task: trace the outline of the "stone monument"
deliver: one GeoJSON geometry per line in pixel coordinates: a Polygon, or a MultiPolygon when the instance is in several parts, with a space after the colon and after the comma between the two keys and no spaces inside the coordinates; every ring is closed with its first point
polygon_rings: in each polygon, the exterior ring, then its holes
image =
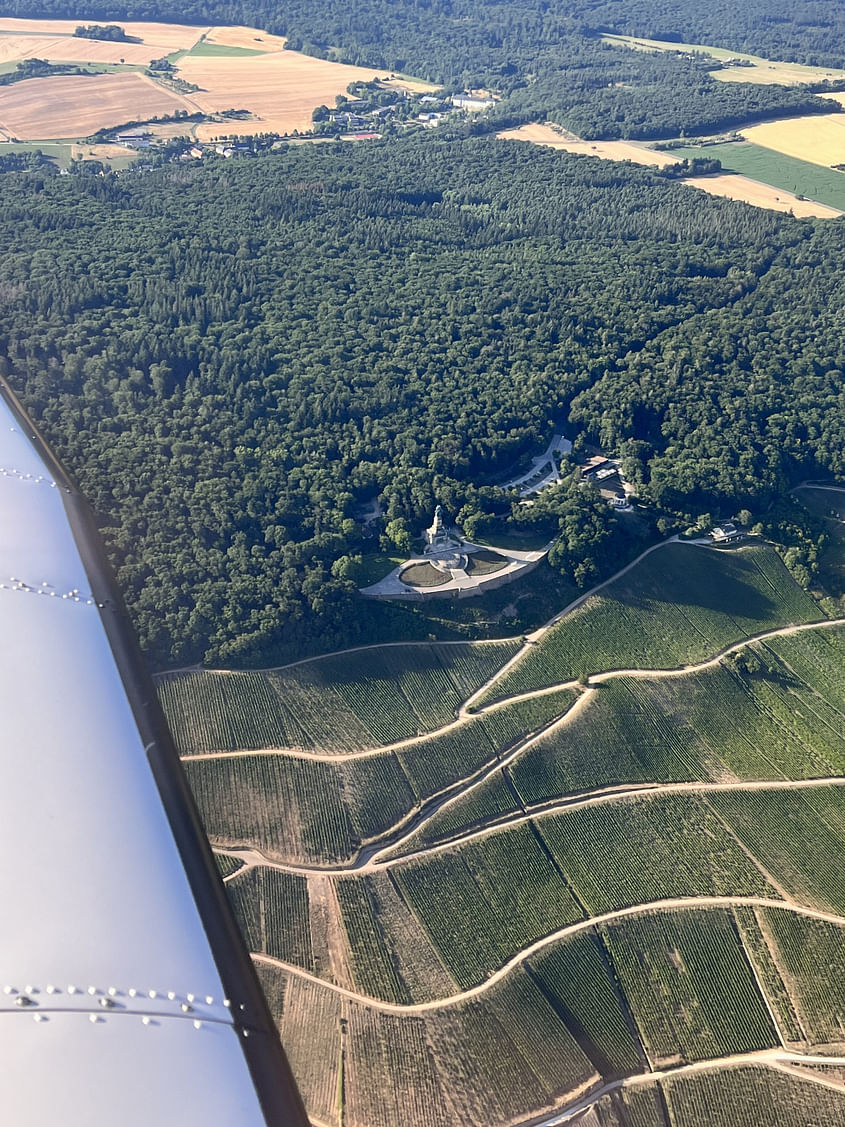
{"type": "Polygon", "coordinates": [[[461,570],[466,567],[466,556],[461,550],[463,546],[462,541],[450,532],[444,521],[442,507],[438,504],[435,509],[433,523],[425,531],[426,546],[423,553],[429,557],[433,566],[443,571],[461,570]]]}

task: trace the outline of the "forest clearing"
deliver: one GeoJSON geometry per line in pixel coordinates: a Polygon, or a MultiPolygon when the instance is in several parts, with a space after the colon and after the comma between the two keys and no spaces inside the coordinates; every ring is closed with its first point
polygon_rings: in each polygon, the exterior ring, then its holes
{"type": "MultiPolygon", "coordinates": [[[[729,159],[737,153],[750,147],[735,144],[688,149],[656,150],[645,145],[627,141],[586,141],[565,136],[559,128],[549,124],[534,123],[498,133],[499,139],[525,141],[566,152],[618,161],[626,160],[645,165],[668,167],[687,157],[706,158],[710,156],[729,159]]],[[[799,193],[741,174],[721,174],[686,178],[680,182],[700,189],[712,195],[744,202],[754,206],[792,213],[797,217],[837,218],[844,212],[829,204],[806,198],[800,200],[799,193]]],[[[804,122],[827,122],[828,118],[800,118],[804,122]]],[[[771,161],[773,178],[777,177],[778,169],[775,161],[771,161]]],[[[779,122],[756,129],[776,128],[785,123],[779,122]]],[[[843,115],[842,138],[845,146],[845,115],[843,115]]],[[[745,133],[750,135],[755,129],[746,129],[745,133]]]]}
{"type": "Polygon", "coordinates": [[[793,85],[825,81],[835,81],[845,78],[845,70],[768,59],[742,52],[701,44],[694,44],[617,34],[606,34],[601,37],[605,42],[641,51],[697,53],[709,55],[723,64],[721,68],[710,73],[719,81],[793,85]],[[740,65],[724,65],[734,60],[740,60],[740,65]]]}

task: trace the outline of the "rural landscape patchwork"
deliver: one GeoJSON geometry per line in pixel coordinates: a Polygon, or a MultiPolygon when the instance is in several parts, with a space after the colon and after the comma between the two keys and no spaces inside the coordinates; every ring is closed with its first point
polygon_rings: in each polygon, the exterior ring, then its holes
{"type": "Polygon", "coordinates": [[[808,0],[567,0],[290,1],[9,0],[0,20],[0,370],[89,500],[226,889],[314,1127],[837,1127],[845,1123],[845,67],[845,4],[808,0]]]}

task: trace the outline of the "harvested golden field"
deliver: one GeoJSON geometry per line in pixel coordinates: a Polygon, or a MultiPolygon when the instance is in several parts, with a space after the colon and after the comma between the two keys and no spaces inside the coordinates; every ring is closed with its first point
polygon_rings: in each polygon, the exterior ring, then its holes
{"type": "Polygon", "coordinates": [[[741,60],[744,65],[728,66],[712,72],[713,77],[721,81],[792,85],[845,78],[845,71],[817,66],[810,66],[789,62],[781,62],[723,48],[700,44],[681,43],[613,34],[608,34],[600,37],[610,44],[648,52],[675,52],[708,54],[724,64],[731,60],[741,60]]]}
{"type": "Polygon", "coordinates": [[[663,166],[677,163],[677,158],[668,153],[654,150],[627,141],[587,141],[567,138],[550,125],[540,124],[529,124],[516,129],[504,131],[496,135],[501,139],[527,141],[537,144],[574,153],[618,161],[627,160],[646,165],[663,166]]]}
{"type": "Polygon", "coordinates": [[[827,167],[845,162],[845,113],[820,116],[805,116],[757,125],[743,129],[743,136],[750,142],[801,160],[827,167]]]}
{"type": "Polygon", "coordinates": [[[741,175],[726,174],[713,176],[688,178],[684,183],[700,188],[710,194],[744,202],[756,206],[791,213],[797,217],[837,218],[844,213],[836,209],[810,200],[802,200],[784,189],[770,186],[741,175]]]}
{"type": "Polygon", "coordinates": [[[146,77],[133,73],[96,75],[91,77],[65,76],[31,79],[0,88],[0,128],[7,135],[23,140],[35,140],[88,136],[98,130],[147,116],[170,114],[182,108],[191,112],[195,109],[185,98],[165,90],[146,77]]]}
{"type": "Polygon", "coordinates": [[[809,66],[787,62],[772,62],[761,58],[751,66],[732,66],[711,72],[713,78],[719,81],[752,83],[761,85],[776,84],[791,86],[828,80],[839,80],[845,78],[845,71],[809,66]]]}
{"type": "MultiPolygon", "coordinates": [[[[74,77],[32,80],[0,89],[0,130],[22,139],[85,136],[96,129],[184,109],[214,113],[233,108],[251,111],[253,121],[207,124],[191,128],[199,141],[233,131],[243,135],[268,131],[284,133],[310,130],[313,110],[321,104],[334,105],[336,95],[346,93],[349,82],[384,77],[386,72],[321,60],[284,49],[285,39],[248,26],[208,27],[118,21],[127,34],[141,42],[115,43],[76,38],[72,34],[79,20],[0,19],[0,63],[36,57],[54,61],[147,65],[151,59],[202,45],[198,54],[185,56],[177,62],[178,76],[202,89],[184,98],[137,75],[106,76],[96,86],[93,79],[74,77]],[[261,52],[251,56],[237,53],[244,50],[261,52]],[[55,84],[33,86],[32,82],[55,84]]],[[[404,76],[388,80],[390,86],[421,91],[437,88],[404,76]]]]}
{"type": "Polygon", "coordinates": [[[0,34],[0,62],[18,61],[31,58],[39,58],[50,62],[95,63],[118,63],[122,61],[130,65],[147,66],[151,60],[162,56],[163,49],[157,45],[97,41],[69,36],[55,37],[46,35],[34,36],[24,36],[0,34]]]}
{"type": "MultiPolygon", "coordinates": [[[[140,22],[117,20],[118,25],[123,28],[128,36],[159,48],[159,54],[189,48],[196,44],[202,35],[211,29],[207,26],[196,26],[150,22],[140,22]]],[[[0,34],[59,36],[72,37],[76,27],[89,21],[77,19],[66,20],[25,19],[0,17],[0,34]]],[[[85,43],[94,43],[94,40],[79,40],[85,43]]],[[[118,47],[129,44],[109,44],[118,47]]]]}
{"type": "Polygon", "coordinates": [[[186,56],[179,63],[179,76],[202,87],[201,92],[191,94],[190,99],[199,109],[211,113],[233,108],[250,110],[256,120],[221,124],[210,123],[197,127],[197,139],[207,140],[225,131],[246,135],[263,132],[286,132],[310,129],[313,109],[322,104],[333,106],[336,94],[345,94],[349,83],[358,80],[370,80],[385,74],[371,69],[333,63],[289,51],[251,57],[186,56]]]}
{"type": "Polygon", "coordinates": [[[240,26],[221,26],[211,28],[206,35],[206,42],[215,45],[271,52],[280,51],[284,49],[286,42],[284,37],[276,36],[255,28],[240,26]]]}

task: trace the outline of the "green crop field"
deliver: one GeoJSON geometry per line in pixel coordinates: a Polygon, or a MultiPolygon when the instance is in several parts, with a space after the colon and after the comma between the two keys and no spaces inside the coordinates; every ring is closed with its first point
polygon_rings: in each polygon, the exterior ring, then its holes
{"type": "Polygon", "coordinates": [[[209,837],[220,846],[256,845],[270,860],[324,865],[351,859],[364,842],[382,833],[400,821],[414,805],[416,799],[395,755],[376,756],[339,764],[270,755],[249,755],[226,758],[201,758],[183,763],[209,837]]]}
{"type": "Polygon", "coordinates": [[[159,696],[179,750],[185,755],[215,751],[266,748],[297,748],[344,752],[374,747],[426,733],[451,721],[458,706],[520,648],[516,640],[486,644],[445,644],[385,646],[342,653],[275,670],[243,673],[204,671],[163,675],[158,681],[159,696]]]}
{"type": "Polygon", "coordinates": [[[750,793],[722,792],[708,796],[709,803],[733,830],[744,845],[795,899],[802,903],[835,912],[845,912],[845,869],[833,860],[845,856],[845,787],[820,787],[805,791],[762,791],[750,793]]]}
{"type": "Polygon", "coordinates": [[[402,852],[408,852],[436,842],[447,841],[476,826],[495,820],[502,815],[515,812],[518,808],[512,788],[506,780],[504,769],[495,772],[463,797],[442,808],[401,845],[402,852]]]}
{"type": "Polygon", "coordinates": [[[394,879],[460,985],[467,988],[483,980],[527,944],[580,918],[582,913],[571,892],[529,826],[520,826],[512,830],[473,841],[458,849],[396,866],[392,871],[394,879]]]}
{"type": "Polygon", "coordinates": [[[674,1122],[709,1127],[803,1127],[837,1127],[845,1121],[845,1094],[828,1089],[792,1074],[788,1076],[777,1071],[760,1067],[743,1067],[674,1078],[661,1082],[674,1122]]]}
{"type": "Polygon", "coordinates": [[[763,925],[783,974],[807,1041],[812,1045],[838,1045],[840,1050],[845,1046],[845,927],[801,916],[791,912],[773,909],[761,911],[763,925]]]}
{"type": "Polygon", "coordinates": [[[527,735],[565,714],[575,701],[576,695],[571,689],[507,705],[470,718],[467,723],[448,731],[419,740],[398,751],[396,755],[419,798],[423,799],[442,790],[463,779],[501,755],[527,735]]]}
{"type": "MultiPolygon", "coordinates": [[[[423,925],[407,904],[389,872],[377,872],[365,877],[352,877],[334,882],[341,911],[345,913],[356,894],[343,891],[347,888],[353,889],[356,884],[363,884],[379,933],[373,940],[375,944],[373,958],[376,964],[372,972],[366,965],[370,949],[361,943],[354,950],[350,928],[346,927],[350,946],[349,961],[357,981],[364,981],[363,975],[377,979],[395,973],[401,984],[401,989],[415,1002],[424,1002],[454,995],[460,988],[447,969],[423,925]],[[385,952],[393,965],[385,968],[385,952]]],[[[373,991],[376,983],[372,984],[362,992],[373,991]]]]}
{"type": "Polygon", "coordinates": [[[680,794],[600,804],[537,820],[539,832],[579,899],[592,914],[656,900],[688,896],[751,895],[779,898],[776,892],[700,798],[680,794]]]}
{"type": "Polygon", "coordinates": [[[397,973],[394,956],[386,941],[384,929],[378,919],[377,908],[367,880],[353,879],[337,881],[336,890],[348,942],[355,984],[361,993],[392,1002],[409,1002],[410,994],[397,973]]]}
{"type": "Polygon", "coordinates": [[[729,911],[712,910],[705,912],[681,912],[650,915],[608,926],[604,932],[621,984],[630,1003],[650,1061],[656,1067],[773,1047],[779,1042],[764,1001],[760,994],[729,911]]]}
{"type": "Polygon", "coordinates": [[[625,1089],[620,1098],[624,1111],[619,1121],[620,1127],[666,1127],[666,1120],[664,1114],[662,1100],[658,1086],[654,1085],[625,1089]]]}
{"type": "MultiPolygon", "coordinates": [[[[518,644],[379,647],[258,674],[186,674],[163,679],[160,690],[182,745],[200,753],[184,762],[209,834],[217,845],[259,848],[269,859],[318,867],[306,877],[259,865],[237,871],[238,859],[217,860],[250,948],[326,980],[324,986],[263,965],[260,971],[312,1114],[331,1127],[488,1127],[524,1117],[526,1091],[532,1092],[532,1115],[552,1114],[575,1089],[674,1065],[786,1044],[824,1049],[845,1044],[845,960],[839,929],[781,908],[651,910],[556,941],[551,936],[587,916],[674,898],[789,895],[829,910],[845,910],[845,874],[817,857],[841,856],[845,845],[845,788],[626,795],[578,806],[578,794],[627,784],[822,779],[845,774],[845,629],[823,624],[811,631],[749,643],[705,670],[674,676],[613,676],[583,698],[577,686],[494,706],[452,724],[459,705],[518,650],[518,644]],[[341,875],[320,874],[319,866],[347,866],[370,842],[383,843],[387,865],[341,875]],[[472,837],[483,825],[558,798],[572,805],[472,837]],[[453,1000],[407,1015],[378,1011],[363,999],[402,1005],[453,1000]],[[488,988],[487,979],[534,942],[550,940],[488,988]],[[248,748],[251,742],[295,754],[210,754],[216,748],[248,748]],[[316,761],[295,753],[311,747],[333,757],[316,761]],[[361,1001],[331,993],[332,983],[361,994],[361,1001]],[[455,838],[453,844],[427,855],[425,846],[455,838]],[[482,986],[476,997],[455,1001],[454,994],[482,986]]],[[[757,544],[724,554],[680,544],[662,548],[557,627],[494,687],[490,697],[546,686],[601,669],[679,667],[784,623],[819,620],[819,606],[796,586],[773,551],[757,544]]],[[[670,1082],[606,1093],[591,1112],[600,1127],[669,1127],[677,1101],[706,1099],[676,1077],[670,1082]]],[[[747,1127],[740,1101],[726,1127],[747,1127]]]]}
{"type": "Polygon", "coordinates": [[[515,787],[524,802],[531,803],[624,782],[636,783],[650,781],[689,781],[710,778],[710,772],[702,761],[702,749],[694,731],[670,709],[664,709],[661,697],[673,691],[682,696],[675,682],[655,682],[622,678],[604,683],[570,724],[559,727],[536,743],[511,766],[510,773],[515,787]]]}
{"type": "MultiPolygon", "coordinates": [[[[497,1124],[518,1120],[526,1091],[532,1091],[534,1107],[549,1107],[595,1072],[564,1023],[535,983],[521,970],[479,998],[438,1012],[426,1021],[430,1043],[437,1045],[438,1058],[450,1060],[449,1073],[472,1079],[451,1089],[455,1105],[453,1122],[465,1124],[497,1124]]],[[[397,1121],[405,1125],[405,1117],[397,1121]]]]}
{"type": "Polygon", "coordinates": [[[788,156],[755,144],[744,142],[688,147],[671,151],[678,160],[699,158],[720,160],[724,170],[739,173],[759,181],[841,210],[845,210],[845,174],[838,171],[788,156]]]}
{"type": "Polygon", "coordinates": [[[530,970],[541,989],[573,1034],[581,1048],[605,1079],[633,1074],[642,1070],[645,1064],[638,1036],[626,1004],[615,983],[612,968],[600,939],[591,932],[579,935],[564,943],[555,945],[530,961],[530,970]]]}
{"type": "Polygon", "coordinates": [[[794,582],[773,549],[759,544],[728,552],[681,544],[669,544],[652,553],[631,571],[589,599],[552,629],[485,693],[486,701],[612,669],[674,668],[701,661],[745,637],[785,625],[825,618],[820,606],[794,582]]]}
{"type": "Polygon", "coordinates": [[[604,683],[571,723],[560,726],[531,746],[510,768],[511,777],[524,803],[535,803],[596,787],[628,782],[737,779],[822,778],[845,774],[845,704],[841,687],[835,683],[835,662],[843,660],[841,644],[832,645],[826,666],[822,661],[819,643],[814,632],[752,645],[761,668],[753,674],[729,661],[686,677],[642,679],[622,678],[604,683]],[[810,684],[800,679],[796,670],[777,654],[806,646],[817,659],[801,663],[810,684]]]}
{"type": "Polygon", "coordinates": [[[767,640],[766,647],[781,659],[797,677],[808,683],[840,713],[845,715],[845,681],[842,677],[842,670],[845,666],[845,627],[830,627],[767,640]]]}
{"type": "Polygon", "coordinates": [[[212,57],[246,57],[267,54],[267,50],[255,49],[212,43],[201,40],[186,53],[191,56],[212,57]]]}

